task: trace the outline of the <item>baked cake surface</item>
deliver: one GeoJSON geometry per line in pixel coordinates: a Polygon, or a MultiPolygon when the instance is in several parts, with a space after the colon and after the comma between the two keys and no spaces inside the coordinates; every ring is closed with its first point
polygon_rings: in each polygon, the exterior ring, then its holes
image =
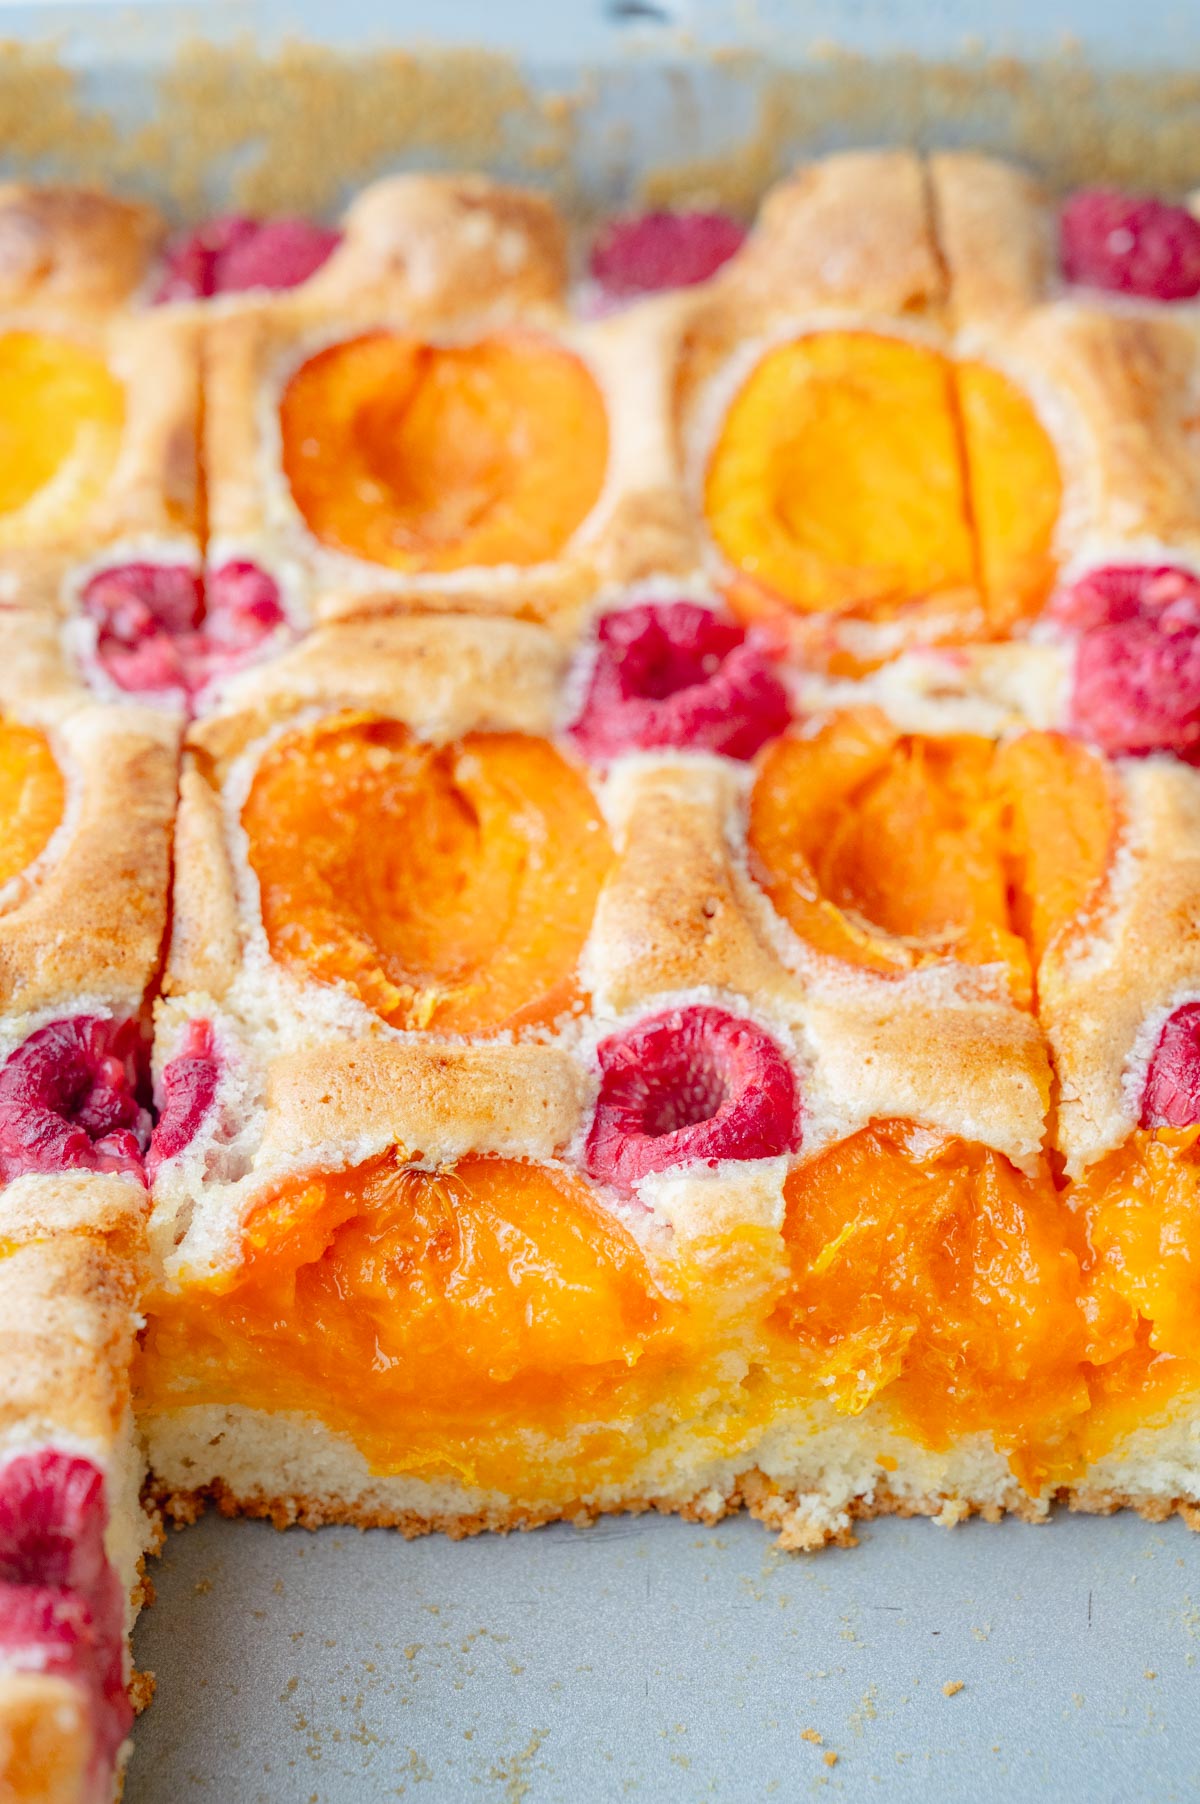
{"type": "Polygon", "coordinates": [[[397,176],[362,193],[338,227],[223,218],[173,241],[151,213],[103,195],[0,189],[0,1489],[0,1789],[8,1797],[92,1804],[119,1782],[134,1691],[126,1638],[154,1525],[138,1495],[184,1522],[211,1496],[227,1511],[461,1534],[654,1506],[708,1521],[745,1505],[799,1549],[843,1539],[871,1512],[1045,1516],[1052,1506],[1200,1512],[1195,1336],[1200,1110],[1200,225],[1186,209],[1095,191],[1055,209],[1026,174],[979,156],[872,152],[812,163],[770,193],[749,236],[723,218],[652,216],[607,227],[583,279],[566,228],[543,199],[475,177],[397,176]]]}

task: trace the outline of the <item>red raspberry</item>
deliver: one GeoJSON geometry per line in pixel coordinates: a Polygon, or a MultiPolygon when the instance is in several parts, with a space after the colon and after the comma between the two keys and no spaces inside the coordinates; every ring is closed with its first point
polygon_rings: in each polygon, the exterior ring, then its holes
{"type": "Polygon", "coordinates": [[[774,1041],[753,1022],[708,1005],[666,1011],[602,1042],[597,1050],[602,1080],[584,1155],[591,1176],[627,1190],[649,1173],[688,1163],[762,1159],[793,1150],[800,1144],[801,1108],[792,1069],[774,1041]]]}
{"type": "Polygon", "coordinates": [[[1150,1062],[1142,1098],[1141,1123],[1142,1128],[1168,1127],[1180,1129],[1200,1124],[1200,1003],[1189,1003],[1176,1010],[1165,1022],[1150,1062]]]}
{"type": "Polygon", "coordinates": [[[155,296],[156,303],[210,297],[217,294],[258,289],[280,290],[294,287],[308,279],[336,249],[342,235],[302,218],[286,217],[261,222],[241,215],[213,218],[179,240],[168,250],[166,272],[155,296]]]}
{"type": "Polygon", "coordinates": [[[1188,299],[1200,292],[1200,223],[1187,209],[1109,189],[1098,188],[1079,191],[1063,207],[1060,224],[1062,263],[1067,281],[1165,301],[1188,299]]]}
{"type": "Polygon", "coordinates": [[[107,1513],[102,1474],[90,1462],[50,1447],[10,1459],[0,1470],[0,1668],[46,1673],[73,1681],[88,1697],[93,1729],[89,1797],[110,1798],[117,1755],[133,1717],[125,1685],[123,1648],[125,1609],[120,1583],[105,1554],[104,1541],[107,1513]]]}
{"type": "Polygon", "coordinates": [[[1106,566],[1087,573],[1067,589],[1057,590],[1050,603],[1048,615],[1069,630],[1080,631],[1117,624],[1136,618],[1148,618],[1164,624],[1200,627],[1200,579],[1189,572],[1170,566],[1116,566],[1106,566]]]}
{"type": "Polygon", "coordinates": [[[107,1595],[99,1612],[81,1595],[71,1589],[0,1583],[0,1670],[39,1673],[72,1681],[87,1694],[92,1722],[92,1744],[87,1798],[97,1800],[112,1797],[117,1755],[132,1725],[134,1715],[126,1690],[123,1667],[123,1605],[113,1574],[108,1573],[107,1595]]]}
{"type": "Polygon", "coordinates": [[[761,649],[747,641],[745,631],[692,602],[639,605],[604,616],[599,623],[597,659],[582,712],[570,730],[586,756],[600,763],[630,749],[664,746],[709,751],[740,759],[750,759],[765,741],[785,730],[791,717],[786,692],[761,649]]]}
{"type": "Polygon", "coordinates": [[[145,1088],[145,1049],[136,1023],[82,1016],[57,1020],[30,1035],[8,1058],[0,1071],[0,1179],[6,1183],[22,1173],[79,1170],[123,1172],[142,1177],[142,1154],[149,1138],[151,1117],[138,1098],[145,1088]]]}
{"type": "Polygon", "coordinates": [[[726,214],[698,212],[652,212],[609,222],[600,233],[591,252],[590,267],[593,278],[611,297],[620,298],[694,285],[708,279],[744,244],[745,229],[726,214]]]}
{"type": "Polygon", "coordinates": [[[106,1567],[104,1540],[107,1517],[103,1475],[90,1461],[50,1448],[40,1448],[35,1452],[16,1456],[0,1468],[0,1582],[69,1587],[90,1596],[98,1594],[106,1567]]]}
{"type": "Polygon", "coordinates": [[[225,563],[209,576],[207,587],[207,610],[205,623],[211,648],[242,655],[256,647],[260,641],[285,622],[278,584],[253,562],[239,560],[225,563]]]}
{"type": "Polygon", "coordinates": [[[285,619],[276,584],[252,562],[229,562],[208,577],[207,590],[199,577],[187,568],[134,564],[115,567],[94,576],[82,593],[83,606],[98,624],[97,658],[117,686],[132,693],[173,693],[181,706],[216,676],[227,672],[251,655],[285,619]]]}
{"type": "Polygon", "coordinates": [[[82,605],[98,626],[97,658],[117,686],[132,693],[186,691],[189,683],[186,649],[203,616],[203,588],[199,575],[184,567],[140,563],[116,567],[96,574],[82,591],[82,605]]]}
{"type": "Polygon", "coordinates": [[[1200,759],[1200,580],[1186,572],[1169,567],[1115,567],[1099,569],[1053,599],[1050,616],[1078,634],[1070,709],[1071,726],[1110,755],[1144,755],[1168,751],[1192,763],[1200,759]]]}
{"type": "Polygon", "coordinates": [[[180,1152],[191,1142],[215,1098],[219,1072],[210,1024],[205,1021],[194,1021],[188,1024],[181,1053],[167,1063],[162,1072],[159,1089],[160,1116],[153,1132],[146,1162],[147,1175],[152,1182],[160,1165],[180,1152]]]}

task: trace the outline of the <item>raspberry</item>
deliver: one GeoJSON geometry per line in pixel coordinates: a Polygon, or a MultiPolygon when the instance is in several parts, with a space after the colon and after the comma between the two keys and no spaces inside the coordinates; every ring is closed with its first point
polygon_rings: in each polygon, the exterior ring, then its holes
{"type": "Polygon", "coordinates": [[[1070,715],[1071,726],[1110,755],[1144,755],[1168,751],[1190,762],[1200,761],[1200,579],[1171,567],[1107,567],[1092,573],[1053,599],[1050,616],[1077,633],[1070,715]]]}
{"type": "Polygon", "coordinates": [[[87,1692],[93,1724],[90,1797],[110,1797],[116,1756],[133,1720],[125,1683],[123,1650],[125,1599],[103,1547],[107,1516],[102,1473],[89,1461],[48,1447],[10,1459],[0,1470],[0,1667],[67,1678],[87,1692]]]}
{"type": "Polygon", "coordinates": [[[179,1154],[190,1143],[214,1101],[219,1073],[210,1023],[194,1020],[188,1025],[182,1052],[167,1063],[162,1072],[159,1089],[160,1116],[152,1135],[146,1162],[147,1176],[152,1182],[162,1162],[179,1154]]]}
{"type": "Polygon", "coordinates": [[[1165,1022],[1150,1062],[1142,1098],[1141,1123],[1142,1128],[1168,1127],[1186,1128],[1200,1123],[1200,1003],[1189,1003],[1176,1010],[1165,1022]]]}
{"type": "Polygon", "coordinates": [[[104,1599],[97,1610],[77,1591],[58,1587],[0,1583],[0,1669],[39,1673],[71,1680],[88,1693],[93,1727],[88,1797],[111,1797],[117,1754],[132,1724],[133,1712],[124,1681],[122,1645],[123,1604],[110,1569],[104,1599]]]}
{"type": "Polygon", "coordinates": [[[602,1042],[598,1049],[601,1077],[599,1095],[584,1155],[590,1175],[628,1190],[649,1173],[692,1162],[761,1159],[794,1150],[800,1144],[801,1110],[792,1070],[775,1042],[756,1024],[708,1005],[666,1011],[602,1042]]]}
{"type": "Polygon", "coordinates": [[[340,234],[301,218],[285,217],[261,222],[240,215],[212,219],[180,239],[168,251],[166,272],[154,298],[157,303],[210,297],[217,294],[258,289],[283,290],[307,281],[340,244],[340,234]]]}
{"type": "Polygon", "coordinates": [[[138,1098],[145,1085],[145,1052],[137,1025],[83,1016],[58,1020],[31,1034],[8,1058],[0,1071],[0,1179],[6,1182],[25,1172],[58,1172],[75,1169],[142,1174],[142,1154],[150,1134],[150,1115],[138,1098]]]}
{"type": "Polygon", "coordinates": [[[218,568],[208,579],[206,626],[211,647],[243,655],[286,621],[275,580],[250,561],[230,561],[218,568]]]}
{"type": "Polygon", "coordinates": [[[612,221],[601,231],[591,252],[590,267],[593,278],[614,299],[703,283],[740,249],[746,237],[744,229],[726,214],[698,212],[652,212],[612,221]]]}
{"type": "Polygon", "coordinates": [[[786,692],[762,651],[747,641],[745,632],[692,602],[640,605],[602,617],[598,630],[598,654],[583,710],[570,730],[586,756],[601,762],[629,749],[668,746],[709,751],[740,759],[750,759],[763,743],[785,730],[791,717],[786,692]]]}
{"type": "Polygon", "coordinates": [[[181,706],[211,680],[246,659],[285,619],[274,581],[251,562],[229,562],[208,577],[207,594],[199,576],[186,568],[135,564],[115,567],[94,577],[83,591],[82,604],[98,625],[97,659],[118,687],[133,693],[174,693],[181,706]]]}
{"type": "Polygon", "coordinates": [[[1086,189],[1074,195],[1063,208],[1060,223],[1062,263],[1065,276],[1070,282],[1166,301],[1190,298],[1200,292],[1200,223],[1187,209],[1109,189],[1086,189]]]}
{"type": "Polygon", "coordinates": [[[85,610],[98,623],[97,658],[117,686],[133,693],[185,690],[189,685],[184,648],[203,616],[203,589],[199,575],[184,567],[132,564],[105,570],[92,578],[80,597],[85,610]]]}
{"type": "Polygon", "coordinates": [[[1071,630],[1082,631],[1121,623],[1136,618],[1148,618],[1162,623],[1200,627],[1200,579],[1190,573],[1170,566],[1119,566],[1106,566],[1088,573],[1068,589],[1056,591],[1048,610],[1050,617],[1071,630]]]}
{"type": "Polygon", "coordinates": [[[71,1587],[89,1596],[98,1595],[107,1565],[103,1540],[107,1519],[103,1476],[91,1462],[48,1447],[16,1456],[0,1468],[0,1583],[71,1587]]]}

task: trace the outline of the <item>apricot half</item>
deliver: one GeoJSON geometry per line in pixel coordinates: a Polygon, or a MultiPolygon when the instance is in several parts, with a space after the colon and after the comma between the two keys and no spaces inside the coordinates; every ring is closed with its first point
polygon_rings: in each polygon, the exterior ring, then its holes
{"type": "Polygon", "coordinates": [[[6,883],[30,865],[42,853],[63,817],[65,802],[65,781],[45,735],[35,729],[0,717],[0,883],[6,883]]]}
{"type": "Polygon", "coordinates": [[[752,873],[792,930],[817,950],[882,972],[901,971],[945,958],[1006,966],[1013,1000],[1029,1004],[1033,975],[1050,942],[1085,910],[1104,881],[1115,843],[1117,818],[1110,778],[1103,759],[1060,734],[1032,732],[1003,747],[973,735],[920,736],[900,733],[878,710],[867,708],[837,714],[813,736],[787,735],[767,748],[749,804],[748,840],[752,873]]]}
{"type": "Polygon", "coordinates": [[[302,365],[285,388],[280,410],[283,467],[297,507],[317,539],[337,550],[406,572],[442,572],[473,566],[533,566],[558,555],[595,505],[605,480],[609,432],[603,397],[590,373],[574,353],[532,334],[515,332],[460,346],[434,346],[396,333],[374,332],[325,348],[302,365]]]}
{"type": "Polygon", "coordinates": [[[753,369],[730,405],[706,469],[704,508],[715,543],[735,572],[730,598],[744,615],[793,611],[884,621],[916,609],[935,615],[981,616],[987,630],[1001,631],[1040,607],[1052,581],[1051,539],[1061,500],[1055,451],[1029,403],[1000,372],[980,365],[956,364],[928,346],[865,331],[814,332],[768,352],[753,369]]]}
{"type": "Polygon", "coordinates": [[[420,740],[395,721],[344,714],[287,734],[267,750],[241,815],[261,893],[262,916],[272,956],[299,974],[344,987],[394,1026],[480,1033],[555,1018],[577,999],[575,971],[612,853],[606,830],[586,781],[546,741],[517,734],[476,733],[443,747],[420,740]]]}
{"type": "Polygon", "coordinates": [[[443,1172],[410,1168],[394,1149],[354,1169],[289,1180],[256,1204],[245,1225],[241,1267],[218,1290],[202,1285],[159,1300],[148,1335],[142,1381],[152,1401],[230,1400],[265,1409],[308,1409],[353,1438],[383,1467],[487,1459],[489,1443],[504,1423],[559,1432],[600,1418],[670,1305],[658,1291],[635,1239],[598,1204],[585,1180],[567,1171],[472,1155],[443,1172]]]}
{"type": "Polygon", "coordinates": [[[1088,1407],[1084,1367],[1091,1345],[1071,1219],[1046,1171],[1027,1178],[995,1152],[900,1121],[876,1122],[796,1168],[787,1180],[784,1233],[792,1276],[778,1315],[779,1326],[821,1364],[832,1400],[852,1414],[888,1388],[901,1422],[931,1445],[944,1445],[955,1435],[990,1429],[1009,1451],[1021,1480],[1035,1490],[1054,1448],[1088,1407]]]}
{"type": "Polygon", "coordinates": [[[0,545],[17,545],[48,540],[96,501],[117,460],[124,417],[124,391],[99,357],[68,339],[24,331],[0,333],[0,545]]]}

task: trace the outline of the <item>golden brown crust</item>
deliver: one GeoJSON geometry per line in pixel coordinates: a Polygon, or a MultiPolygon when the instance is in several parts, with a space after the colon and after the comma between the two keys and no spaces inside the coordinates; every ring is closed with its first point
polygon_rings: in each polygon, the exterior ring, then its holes
{"type": "Polygon", "coordinates": [[[8,1248],[67,1235],[85,1235],[137,1267],[144,1255],[145,1228],[150,1198],[138,1179],[118,1174],[66,1172],[57,1174],[29,1174],[12,1180],[0,1192],[0,1246],[8,1248]]]}
{"type": "Polygon", "coordinates": [[[383,179],[362,190],[343,216],[343,241],[319,271],[293,293],[301,304],[352,315],[434,321],[496,309],[558,308],[564,299],[567,277],[566,232],[550,201],[535,191],[503,185],[479,174],[404,174],[383,179]]]}
{"type": "Polygon", "coordinates": [[[60,722],[52,739],[66,770],[69,798],[66,820],[40,860],[15,882],[0,918],[0,1008],[10,1015],[68,1007],[78,996],[103,1002],[120,1012],[135,1012],[157,968],[166,920],[167,883],[176,787],[176,724],[173,719],[141,708],[84,703],[60,722]]]}
{"type": "Polygon", "coordinates": [[[884,978],[858,989],[830,984],[807,1001],[802,1021],[814,1061],[808,1097],[816,1127],[828,1120],[838,1137],[878,1119],[913,1120],[994,1148],[1022,1167],[1032,1167],[1042,1149],[1050,1091],[1050,1070],[1039,1026],[1031,1016],[1003,1001],[930,997],[919,980],[896,983],[884,978]]]}
{"type": "Polygon", "coordinates": [[[154,209],[90,189],[11,182],[0,185],[0,309],[12,310],[35,306],[46,313],[104,313],[128,303],[144,280],[164,235],[164,224],[154,209]]]}
{"type": "Polygon", "coordinates": [[[92,1235],[66,1234],[24,1243],[0,1256],[0,1439],[19,1434],[23,1441],[33,1442],[65,1435],[106,1448],[114,1445],[126,1421],[129,1404],[128,1376],[140,1289],[138,1273],[126,1258],[92,1235]]]}
{"type": "Polygon", "coordinates": [[[108,491],[88,532],[92,544],[136,536],[193,539],[199,529],[200,334],[195,324],[159,313],[117,322],[111,332],[111,365],[126,388],[126,419],[120,456],[108,491]]]}
{"type": "Polygon", "coordinates": [[[225,846],[223,821],[219,798],[189,753],[184,759],[174,833],[174,872],[170,938],[161,988],[167,996],[201,991],[217,1001],[223,998],[236,975],[241,948],[234,877],[225,846]]]}
{"type": "Polygon", "coordinates": [[[526,1532],[559,1520],[584,1530],[610,1514],[640,1515],[651,1510],[709,1526],[742,1509],[776,1533],[782,1551],[811,1552],[830,1545],[855,1546],[853,1523],[890,1517],[933,1517],[943,1526],[955,1526],[975,1516],[996,1525],[1008,1514],[1034,1527],[1049,1521],[1048,1504],[1061,1502],[1074,1512],[1106,1515],[1127,1507],[1146,1520],[1161,1523],[1177,1513],[1189,1529],[1200,1530],[1200,1506],[1182,1495],[1149,1502],[1133,1494],[1110,1489],[1068,1488],[1045,1500],[1029,1499],[1015,1483],[1001,1502],[976,1500],[934,1492],[918,1497],[895,1494],[881,1476],[870,1497],[853,1498],[846,1506],[847,1526],[834,1529],[813,1513],[811,1497],[780,1486],[753,1467],[738,1477],[726,1497],[707,1489],[684,1501],[660,1496],[635,1496],[607,1504],[577,1500],[557,1506],[506,1505],[456,1512],[363,1508],[318,1494],[235,1491],[220,1480],[192,1491],[158,1486],[153,1493],[162,1511],[178,1525],[193,1524],[211,1501],[224,1516],[268,1519],[280,1531],[297,1525],[312,1530],[332,1525],[395,1529],[409,1540],[434,1532],[456,1541],[482,1533],[526,1532]]]}
{"type": "Polygon", "coordinates": [[[774,315],[795,315],[822,309],[846,309],[879,315],[907,316],[937,313],[944,299],[944,279],[932,228],[925,175],[919,156],[909,150],[843,152],[804,165],[767,194],[750,240],[713,286],[713,299],[721,306],[749,308],[751,317],[736,331],[739,337],[774,315]]]}
{"type": "Polygon", "coordinates": [[[618,858],[599,899],[589,957],[589,984],[601,1006],[618,1013],[647,1004],[657,994],[711,985],[755,999],[776,1001],[797,989],[749,919],[732,865],[727,838],[728,824],[737,805],[738,778],[728,765],[714,761],[637,766],[610,786],[608,807],[618,858]]]}
{"type": "Polygon", "coordinates": [[[1055,249],[1048,201],[1039,184],[1016,166],[977,152],[939,152],[928,160],[928,172],[938,249],[947,277],[947,321],[953,331],[985,330],[1014,322],[1044,297],[1049,285],[1055,249]]]}
{"type": "Polygon", "coordinates": [[[581,1074],[566,1053],[548,1046],[462,1046],[371,1040],[354,1044],[327,1045],[279,1059],[270,1069],[264,1138],[257,1163],[266,1166],[294,1157],[298,1145],[321,1147],[321,1156],[335,1164],[395,1145],[436,1164],[476,1152],[547,1160],[560,1152],[578,1129],[582,1108],[581,1074]]]}
{"type": "Polygon", "coordinates": [[[339,623],[320,628],[270,663],[253,667],[224,686],[218,708],[192,728],[187,741],[215,773],[224,774],[231,760],[274,724],[313,706],[361,708],[401,720],[422,736],[444,741],[474,730],[508,731],[544,735],[555,726],[566,654],[546,630],[525,622],[461,617],[432,618],[420,615],[339,623]]]}
{"type": "Polygon", "coordinates": [[[1200,462],[1194,430],[1198,370],[1196,326],[1190,320],[1164,314],[1117,313],[1065,302],[1039,308],[1014,332],[996,343],[1002,359],[1034,386],[1036,400],[1049,407],[1067,482],[1066,510],[1062,525],[1065,551],[1077,561],[1110,562],[1112,554],[1159,542],[1188,557],[1200,557],[1200,462]]]}
{"type": "Polygon", "coordinates": [[[1137,1122],[1146,1065],[1154,1046],[1145,1029],[1179,1002],[1200,995],[1200,774],[1171,760],[1161,759],[1121,767],[1125,837],[1109,875],[1101,917],[1081,934],[1069,930],[1052,942],[1038,972],[1039,1012],[1059,1080],[1058,1143],[1072,1175],[1121,1142],[1137,1122]]]}

